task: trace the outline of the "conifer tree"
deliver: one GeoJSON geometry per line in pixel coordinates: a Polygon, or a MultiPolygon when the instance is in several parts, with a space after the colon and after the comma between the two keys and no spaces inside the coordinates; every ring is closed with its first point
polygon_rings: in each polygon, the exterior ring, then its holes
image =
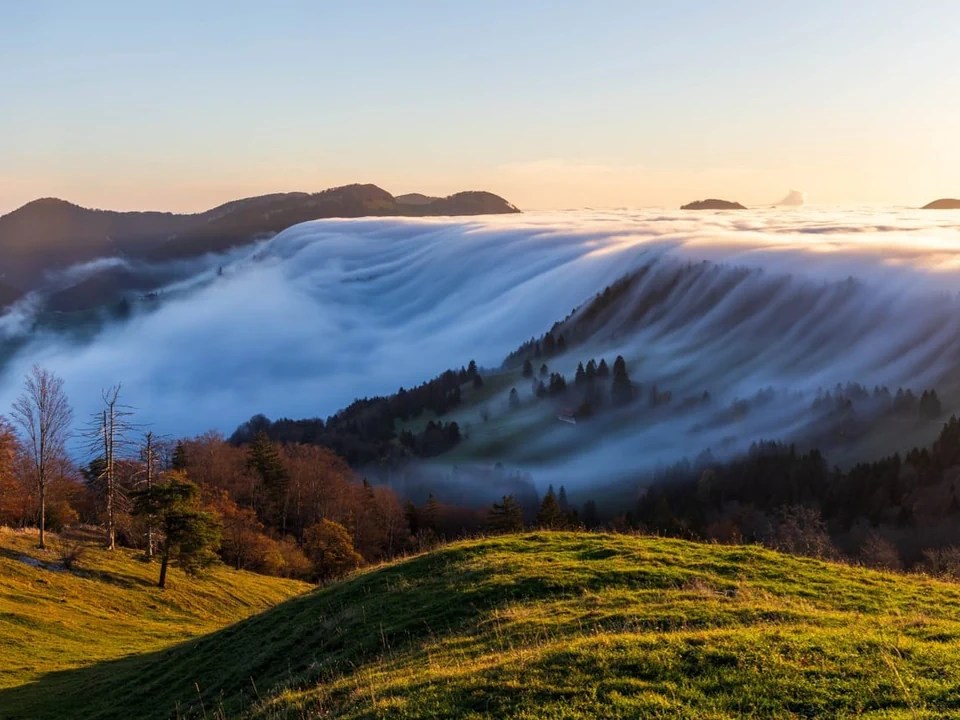
{"type": "Polygon", "coordinates": [[[280,527],[281,533],[286,534],[286,502],[289,477],[277,449],[264,432],[259,432],[248,450],[247,467],[259,479],[264,499],[260,504],[261,517],[269,524],[280,527]]]}
{"type": "Polygon", "coordinates": [[[582,520],[585,526],[589,529],[595,529],[599,524],[599,515],[596,503],[593,499],[584,502],[582,513],[582,520]]]}
{"type": "Polygon", "coordinates": [[[627,403],[632,399],[633,391],[632,384],[627,373],[625,361],[622,356],[618,356],[614,363],[612,375],[611,396],[614,404],[623,405],[627,403]]]}
{"type": "Polygon", "coordinates": [[[186,448],[182,440],[178,440],[172,455],[171,464],[172,469],[182,471],[187,470],[188,461],[186,448]]]}
{"type": "Polygon", "coordinates": [[[552,484],[543,499],[537,514],[537,525],[543,528],[554,529],[562,527],[563,523],[563,518],[552,484]]]}
{"type": "Polygon", "coordinates": [[[595,360],[591,359],[587,364],[585,371],[585,378],[587,382],[593,382],[597,375],[597,365],[595,360]]]}
{"type": "Polygon", "coordinates": [[[579,362],[575,374],[575,386],[581,386],[585,383],[586,379],[586,372],[582,362],[579,362]]]}
{"type": "Polygon", "coordinates": [[[201,511],[199,503],[200,492],[198,487],[187,479],[182,473],[174,472],[170,478],[164,482],[134,493],[134,514],[143,517],[160,530],[162,537],[160,548],[161,565],[158,587],[165,588],[168,566],[172,559],[189,574],[196,575],[205,567],[217,561],[217,551],[220,545],[221,529],[219,522],[212,514],[201,511]]]}
{"type": "Polygon", "coordinates": [[[523,520],[522,511],[519,505],[512,495],[505,495],[499,503],[493,503],[488,516],[488,527],[495,532],[516,532],[523,529],[523,520]]]}
{"type": "Polygon", "coordinates": [[[555,339],[551,332],[547,332],[544,337],[542,347],[544,355],[548,357],[555,355],[556,346],[555,339]]]}
{"type": "Polygon", "coordinates": [[[421,529],[426,529],[436,532],[441,513],[441,506],[433,494],[430,493],[426,502],[420,512],[420,517],[421,529]]]}

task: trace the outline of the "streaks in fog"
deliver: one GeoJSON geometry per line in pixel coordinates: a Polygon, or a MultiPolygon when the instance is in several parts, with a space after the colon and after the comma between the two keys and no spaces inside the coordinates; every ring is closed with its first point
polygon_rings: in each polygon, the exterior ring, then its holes
{"type": "MultiPolygon", "coordinates": [[[[462,219],[374,219],[317,221],[293,227],[268,241],[225,256],[195,262],[185,279],[161,293],[161,302],[141,305],[130,320],[110,324],[92,338],[68,343],[54,333],[19,338],[27,344],[8,362],[0,387],[0,402],[7,407],[28,364],[39,360],[64,376],[80,415],[93,408],[100,388],[122,381],[132,403],[163,432],[180,435],[215,428],[228,432],[255,412],[292,417],[328,415],[359,396],[387,393],[473,359],[494,367],[522,341],[539,334],[617,278],[644,266],[650,269],[633,290],[634,298],[663,285],[663,299],[640,325],[630,326],[626,309],[571,356],[571,362],[593,355],[627,353],[641,378],[668,386],[679,397],[708,390],[720,400],[749,395],[766,386],[813,393],[817,386],[849,381],[926,386],[938,381],[957,361],[956,287],[960,270],[958,214],[897,211],[803,209],[725,212],[572,212],[462,219]],[[708,262],[663,284],[687,264],[708,262]]],[[[806,423],[798,411],[809,403],[801,399],[739,425],[744,437],[806,423]]],[[[636,455],[637,435],[611,431],[601,445],[612,457],[636,455]]],[[[690,422],[665,417],[656,436],[688,433],[690,422]]],[[[24,306],[0,322],[6,333],[22,335],[24,306]]],[[[678,451],[650,435],[643,440],[659,458],[678,451]]],[[[704,442],[720,442],[730,428],[703,431],[704,442]]]]}

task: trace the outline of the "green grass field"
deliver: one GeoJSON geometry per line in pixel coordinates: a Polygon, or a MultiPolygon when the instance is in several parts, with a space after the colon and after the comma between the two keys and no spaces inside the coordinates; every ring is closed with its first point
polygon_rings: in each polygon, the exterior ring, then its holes
{"type": "MultiPolygon", "coordinates": [[[[294,598],[235,625],[167,649],[46,676],[31,684],[0,691],[0,717],[72,717],[57,708],[84,707],[84,718],[246,717],[251,718],[782,718],[806,717],[937,718],[960,716],[960,586],[916,576],[897,575],[783,555],[756,547],[707,545],[644,537],[574,533],[538,533],[460,542],[411,559],[363,571],[342,582],[294,598]]],[[[60,625],[31,628],[33,645],[56,646],[60,625]]],[[[102,630],[109,616],[95,618],[102,630]]]]}
{"type": "MultiPolygon", "coordinates": [[[[87,692],[86,675],[73,672],[127,656],[136,657],[218,629],[262,611],[310,588],[308,584],[218,568],[196,581],[174,568],[165,591],[156,587],[158,564],[142,562],[136,553],[127,550],[107,551],[92,542],[75,572],[59,570],[57,552],[36,550],[37,535],[17,533],[0,528],[0,715],[1,719],[45,717],[85,717],[85,711],[67,711],[96,701],[87,692]],[[38,567],[30,562],[40,562],[49,567],[38,567]]],[[[47,545],[57,544],[53,535],[47,545]]]]}

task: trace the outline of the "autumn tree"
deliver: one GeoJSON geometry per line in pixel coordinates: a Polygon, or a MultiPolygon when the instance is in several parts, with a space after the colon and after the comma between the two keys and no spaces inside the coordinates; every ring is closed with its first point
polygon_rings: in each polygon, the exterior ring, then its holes
{"type": "Polygon", "coordinates": [[[0,417],[0,524],[13,525],[22,523],[29,513],[26,506],[30,504],[31,491],[23,486],[18,468],[18,461],[21,456],[20,447],[14,429],[5,418],[0,417]]]}
{"type": "Polygon", "coordinates": [[[22,431],[23,441],[39,498],[39,547],[45,550],[46,502],[48,487],[66,453],[65,445],[68,438],[73,414],[63,388],[63,379],[38,366],[34,366],[24,380],[24,392],[14,401],[11,415],[22,431]]]}
{"type": "Polygon", "coordinates": [[[322,580],[339,577],[359,567],[362,562],[362,556],[355,550],[349,531],[338,523],[328,520],[322,520],[306,529],[305,534],[304,551],[314,564],[317,575],[322,580]]]}
{"type": "Polygon", "coordinates": [[[224,561],[238,570],[249,568],[255,560],[255,556],[260,544],[258,539],[264,528],[253,509],[241,507],[229,497],[227,493],[221,490],[218,496],[210,502],[210,506],[219,513],[223,527],[221,553],[224,561]]]}
{"type": "Polygon", "coordinates": [[[158,587],[165,588],[168,565],[172,559],[188,574],[195,575],[217,560],[216,550],[220,547],[222,527],[214,515],[201,509],[199,488],[182,473],[173,471],[167,480],[152,487],[134,492],[134,514],[145,517],[160,530],[162,537],[160,548],[161,565],[158,587]]]}

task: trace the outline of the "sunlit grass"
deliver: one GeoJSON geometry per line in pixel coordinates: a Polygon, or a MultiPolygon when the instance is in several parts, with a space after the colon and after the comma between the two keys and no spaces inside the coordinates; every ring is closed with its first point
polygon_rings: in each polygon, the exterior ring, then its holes
{"type": "MultiPolygon", "coordinates": [[[[158,564],[144,562],[136,552],[122,549],[110,552],[91,542],[75,571],[62,570],[55,550],[37,551],[37,535],[0,530],[0,717],[9,717],[1,689],[22,685],[55,671],[82,667],[128,655],[157,650],[198,635],[208,633],[259,612],[309,588],[305,583],[234,571],[224,567],[214,568],[201,579],[189,578],[175,568],[165,591],[156,587],[158,564]],[[43,563],[42,567],[34,566],[31,561],[43,563]]],[[[48,545],[56,547],[57,537],[50,535],[48,545]]]]}
{"type": "Polygon", "coordinates": [[[293,599],[230,628],[162,652],[79,671],[80,677],[0,694],[0,701],[31,710],[29,717],[56,717],[57,703],[72,702],[82,680],[90,718],[164,718],[177,708],[181,716],[276,718],[636,718],[843,717],[926,718],[960,716],[960,587],[944,582],[786,556],[757,547],[705,545],[665,539],[579,533],[530,533],[457,543],[418,557],[362,571],[342,582],[293,599]]]}

